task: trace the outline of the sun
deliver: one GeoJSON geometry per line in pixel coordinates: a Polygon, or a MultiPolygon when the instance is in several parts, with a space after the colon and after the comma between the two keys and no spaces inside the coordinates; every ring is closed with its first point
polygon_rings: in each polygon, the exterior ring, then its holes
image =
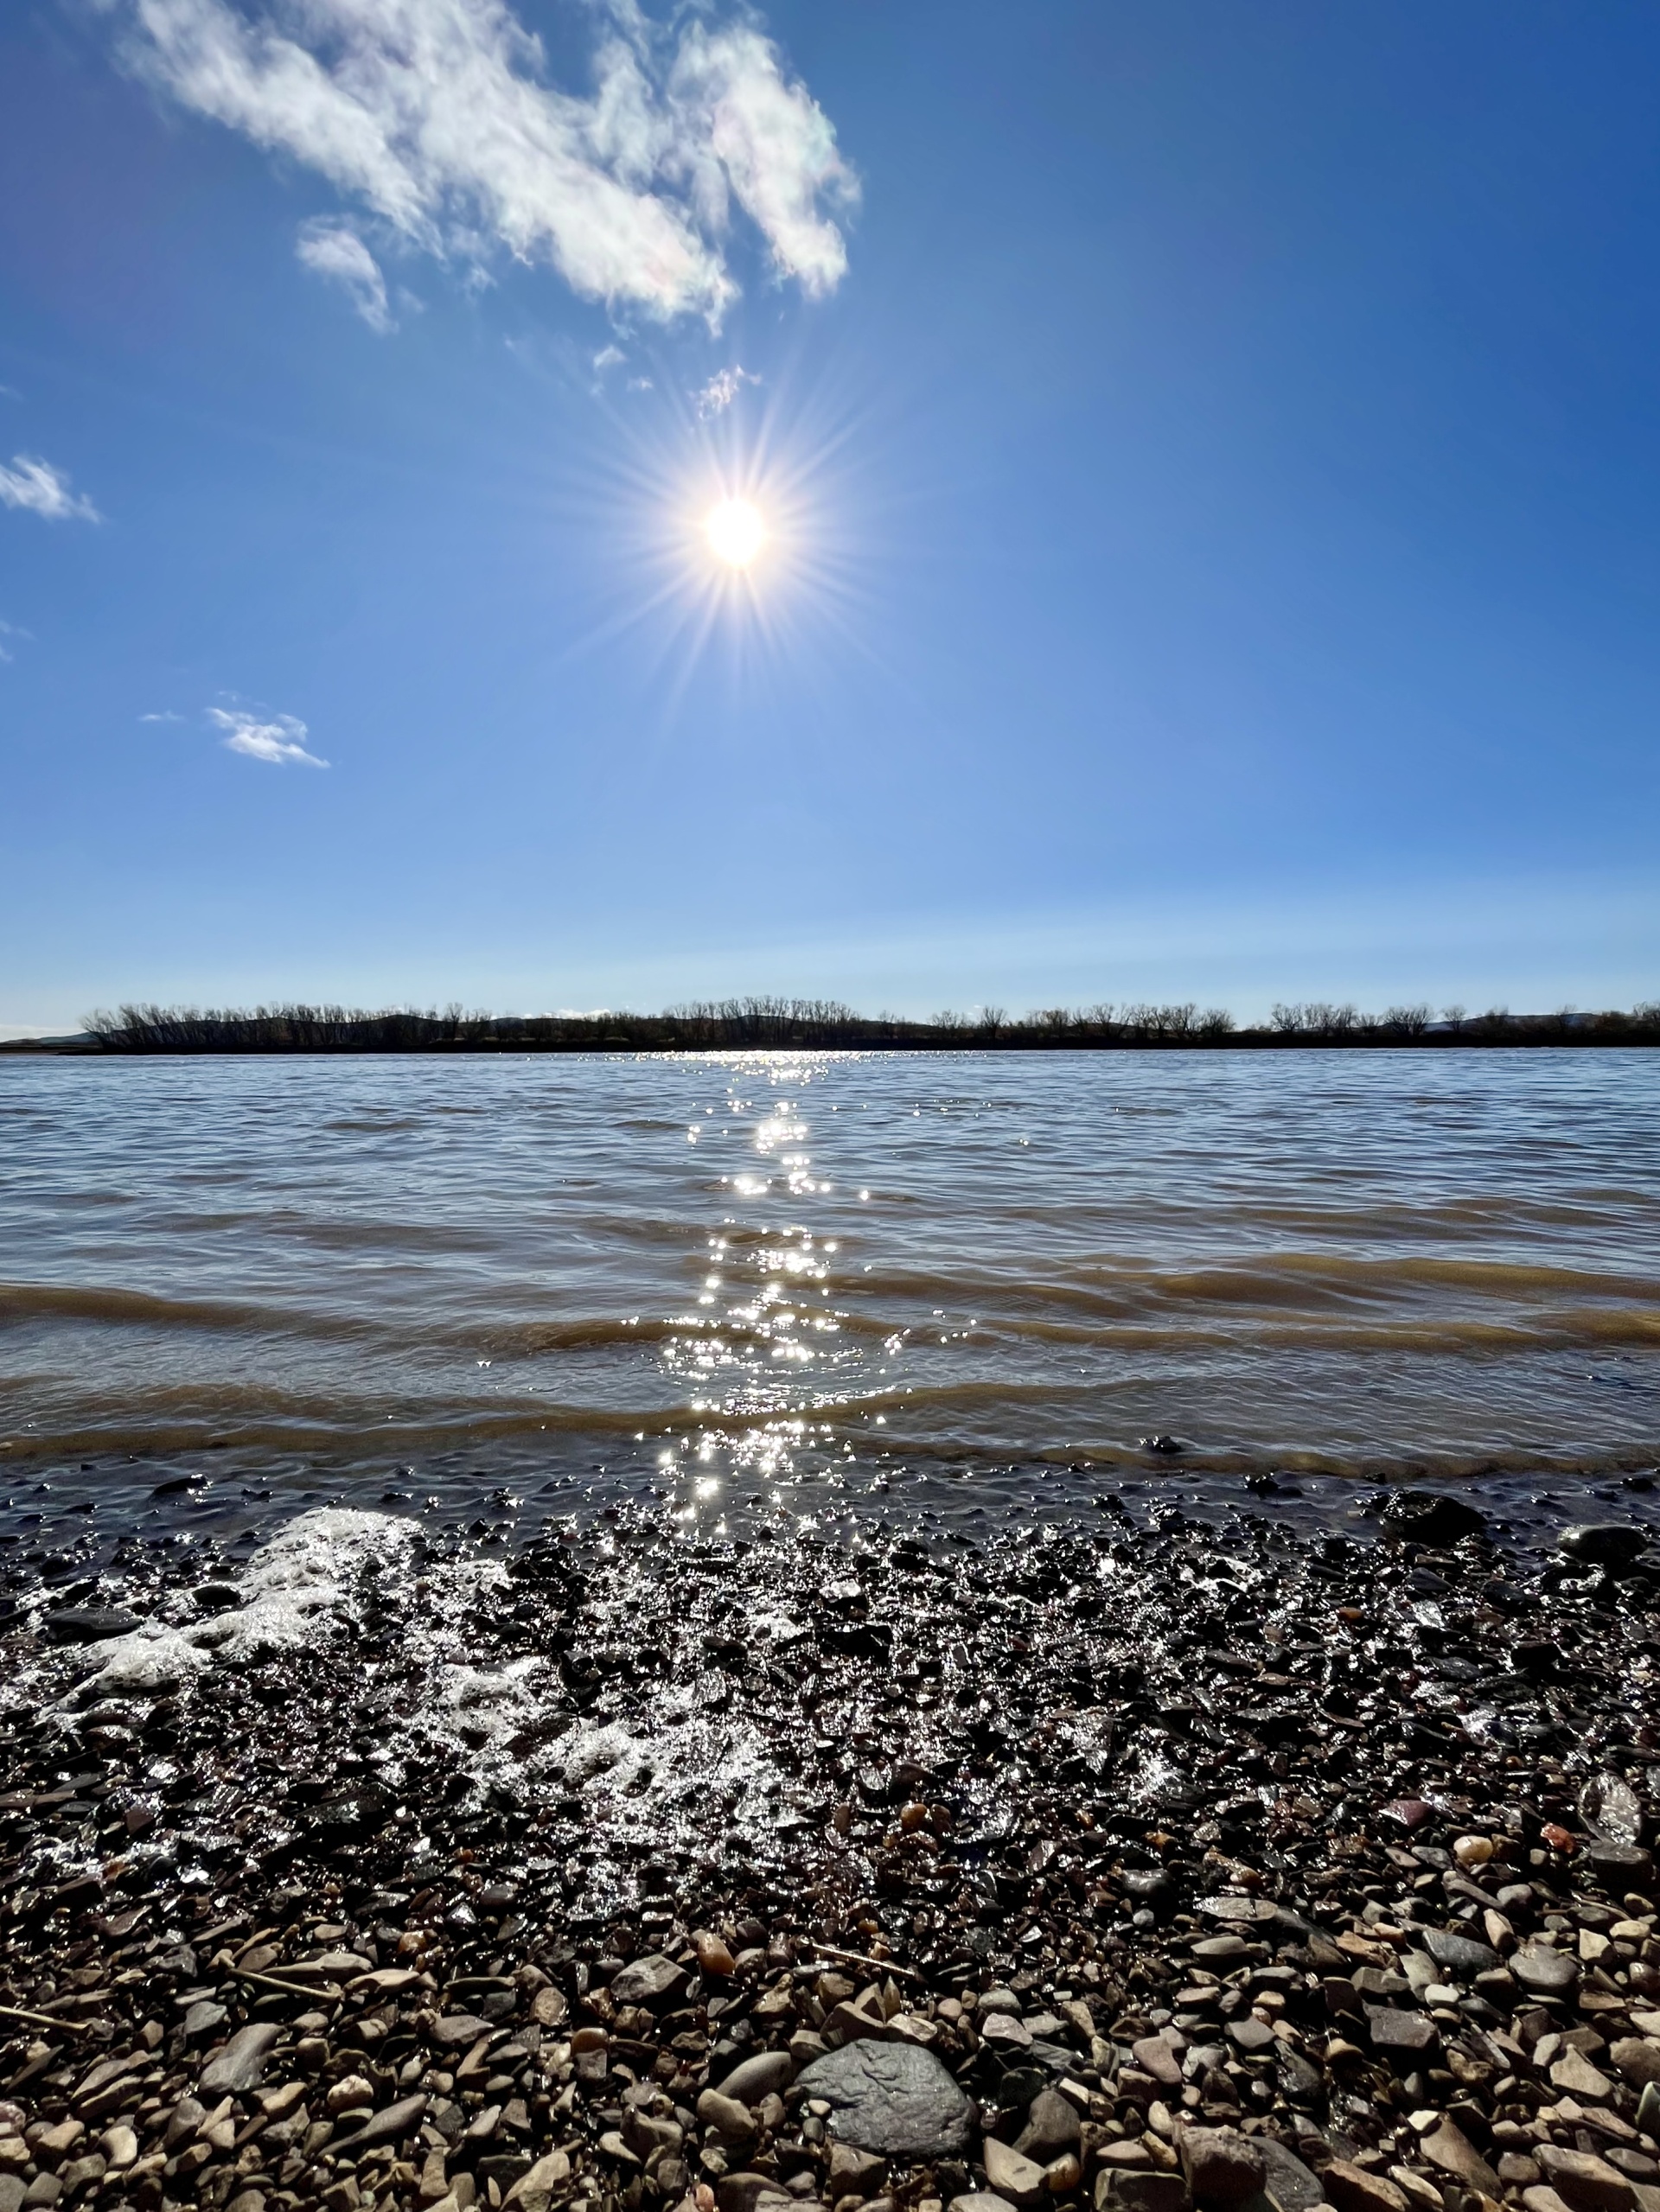
{"type": "Polygon", "coordinates": [[[704,526],[707,545],[717,559],[729,568],[742,571],[750,568],[767,544],[768,532],[758,509],[748,500],[728,497],[718,502],[707,516],[704,526]]]}

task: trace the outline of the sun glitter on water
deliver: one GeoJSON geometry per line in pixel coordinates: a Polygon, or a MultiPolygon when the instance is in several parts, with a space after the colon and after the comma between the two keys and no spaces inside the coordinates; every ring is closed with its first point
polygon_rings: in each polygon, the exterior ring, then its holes
{"type": "Polygon", "coordinates": [[[766,545],[768,532],[760,512],[748,500],[729,497],[718,502],[706,519],[705,533],[710,549],[719,563],[736,570],[748,570],[766,545]]]}

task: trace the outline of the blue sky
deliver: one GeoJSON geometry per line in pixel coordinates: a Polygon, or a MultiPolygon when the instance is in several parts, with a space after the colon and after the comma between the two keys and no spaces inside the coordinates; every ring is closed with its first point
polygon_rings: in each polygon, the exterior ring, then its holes
{"type": "Polygon", "coordinates": [[[58,1027],[122,998],[446,1000],[523,1010],[795,989],[903,1010],[1181,996],[1253,1012],[1279,997],[1589,1006],[1660,996],[1654,725],[1660,693],[1660,21],[1650,8],[1205,0],[851,0],[636,13],[630,0],[24,1],[0,27],[0,1025],[58,1027]],[[750,571],[723,570],[702,534],[712,506],[748,497],[769,533],[750,571]]]}

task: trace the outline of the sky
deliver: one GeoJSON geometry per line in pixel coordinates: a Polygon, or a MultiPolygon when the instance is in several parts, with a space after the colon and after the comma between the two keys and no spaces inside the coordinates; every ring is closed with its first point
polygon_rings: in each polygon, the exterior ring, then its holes
{"type": "Polygon", "coordinates": [[[836,996],[872,1012],[1189,998],[1248,1017],[1284,998],[1550,1009],[1660,998],[1655,719],[1660,699],[1660,16],[1647,4],[1330,0],[782,0],[763,14],[713,0],[17,0],[0,14],[0,1030],[64,1029],[122,1001],[647,1008],[753,990],[836,996]],[[717,510],[740,521],[747,566],[722,558],[717,510]]]}

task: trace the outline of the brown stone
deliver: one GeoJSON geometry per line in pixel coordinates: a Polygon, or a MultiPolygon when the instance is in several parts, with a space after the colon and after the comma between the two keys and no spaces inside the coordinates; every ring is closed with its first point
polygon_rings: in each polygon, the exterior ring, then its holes
{"type": "Polygon", "coordinates": [[[1550,2145],[1541,2145],[1534,2153],[1547,2184],[1554,2189],[1575,2212],[1629,2212],[1634,2202],[1631,2183],[1600,2157],[1550,2145]]]}
{"type": "Polygon", "coordinates": [[[1327,2198],[1338,2212],[1410,2212],[1405,2193],[1385,2177],[1368,2171],[1347,2161],[1338,2159],[1327,2164],[1321,2176],[1327,2198]]]}
{"type": "Polygon", "coordinates": [[[1497,2197],[1500,2193],[1499,2177],[1451,2119],[1443,2118],[1439,2127],[1421,2139],[1420,2148],[1424,2157],[1442,2171],[1490,2196],[1497,2197]]]}

